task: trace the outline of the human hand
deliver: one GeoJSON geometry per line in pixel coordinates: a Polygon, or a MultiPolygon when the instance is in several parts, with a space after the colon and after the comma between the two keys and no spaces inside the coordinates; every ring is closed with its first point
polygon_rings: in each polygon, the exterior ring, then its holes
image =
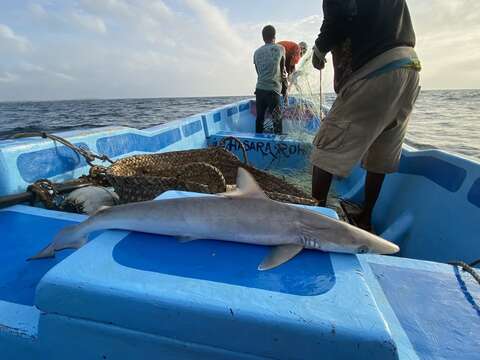
{"type": "Polygon", "coordinates": [[[298,84],[297,83],[299,78],[302,76],[303,72],[300,70],[298,70],[294,72],[294,73],[290,75],[290,86],[298,84]]]}
{"type": "Polygon", "coordinates": [[[323,56],[323,58],[319,58],[315,53],[313,53],[312,58],[312,64],[314,68],[321,71],[322,70],[325,68],[326,60],[323,56]]]}

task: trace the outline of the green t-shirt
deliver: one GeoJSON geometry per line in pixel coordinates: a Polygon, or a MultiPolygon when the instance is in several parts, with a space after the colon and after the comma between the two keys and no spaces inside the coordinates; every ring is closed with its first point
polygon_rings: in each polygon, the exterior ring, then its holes
{"type": "Polygon", "coordinates": [[[258,74],[258,78],[256,88],[262,90],[273,91],[281,95],[282,85],[282,80],[285,76],[280,67],[281,59],[285,57],[285,50],[282,46],[274,44],[265,44],[265,45],[257,49],[254,54],[254,63],[256,66],[258,74]]]}

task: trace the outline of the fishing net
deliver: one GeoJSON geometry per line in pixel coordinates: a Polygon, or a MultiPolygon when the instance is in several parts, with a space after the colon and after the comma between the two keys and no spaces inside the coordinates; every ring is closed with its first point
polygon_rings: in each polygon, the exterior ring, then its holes
{"type": "MultiPolygon", "coordinates": [[[[283,108],[283,116],[284,132],[288,134],[288,138],[306,143],[312,143],[314,137],[320,125],[321,119],[325,116],[324,97],[322,90],[322,82],[321,73],[313,67],[312,62],[313,51],[309,50],[302,58],[301,62],[297,65],[297,69],[290,77],[289,81],[290,85],[289,92],[289,96],[296,99],[288,105],[283,108]]],[[[268,169],[268,172],[275,176],[280,177],[291,183],[295,184],[305,192],[311,194],[311,168],[310,164],[306,164],[305,168],[285,169],[268,169]]]]}
{"type": "MultiPolygon", "coordinates": [[[[295,72],[290,75],[289,82],[290,86],[288,92],[290,100],[288,105],[282,104],[281,115],[283,122],[283,131],[289,138],[303,142],[311,143],[316,132],[325,113],[324,103],[322,91],[322,84],[321,73],[312,66],[312,56],[313,52],[310,50],[304,55],[295,72]]],[[[272,115],[267,112],[265,117],[264,130],[267,133],[274,133],[272,115]]],[[[256,108],[253,108],[253,115],[256,116],[256,108]]]]}
{"type": "Polygon", "coordinates": [[[289,106],[285,107],[283,114],[285,132],[293,139],[305,142],[311,142],[320,125],[320,121],[324,116],[322,85],[321,73],[312,66],[312,56],[313,52],[310,50],[304,55],[295,72],[291,75],[289,80],[290,86],[289,91],[289,95],[297,100],[293,104],[291,101],[289,106]]]}

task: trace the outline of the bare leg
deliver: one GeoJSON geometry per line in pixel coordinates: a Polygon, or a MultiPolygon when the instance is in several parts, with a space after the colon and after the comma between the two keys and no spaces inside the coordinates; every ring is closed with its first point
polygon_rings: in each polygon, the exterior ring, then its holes
{"type": "Polygon", "coordinates": [[[358,215],[357,219],[357,223],[360,228],[367,230],[371,230],[371,223],[373,210],[378,199],[385,178],[385,174],[381,174],[369,172],[367,172],[366,180],[365,185],[365,201],[363,211],[358,215]]]}
{"type": "Polygon", "coordinates": [[[312,188],[312,197],[318,201],[318,206],[326,207],[326,204],[328,195],[331,184],[332,178],[332,174],[329,173],[313,165],[312,188]]]}

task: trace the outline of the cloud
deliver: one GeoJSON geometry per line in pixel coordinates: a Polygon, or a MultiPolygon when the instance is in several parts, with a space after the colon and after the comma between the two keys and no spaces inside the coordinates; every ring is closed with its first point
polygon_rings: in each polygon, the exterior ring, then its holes
{"type": "MultiPolygon", "coordinates": [[[[6,25],[0,25],[0,53],[8,55],[0,58],[0,100],[19,94],[24,98],[36,99],[232,95],[253,95],[256,77],[252,60],[255,49],[263,44],[260,29],[269,22],[277,28],[278,40],[306,41],[311,47],[318,34],[322,19],[321,13],[301,15],[300,3],[297,17],[292,13],[287,17],[291,20],[277,21],[276,10],[265,15],[262,21],[251,22],[228,11],[226,2],[207,0],[67,0],[60,3],[47,0],[33,2],[22,10],[28,15],[6,25]],[[10,27],[21,29],[35,28],[34,33],[25,33],[29,39],[16,33],[10,27]]],[[[480,72],[476,63],[480,63],[480,47],[476,46],[480,41],[480,2],[476,0],[431,0],[427,2],[419,0],[409,0],[418,40],[417,50],[423,63],[422,84],[426,88],[478,87],[480,83],[480,72]]],[[[323,75],[324,91],[332,91],[332,72],[331,61],[323,75]]]]}
{"type": "Polygon", "coordinates": [[[41,77],[45,78],[51,78],[49,79],[55,78],[66,81],[74,81],[75,79],[74,77],[63,72],[54,70],[48,69],[43,66],[37,64],[33,64],[28,62],[22,62],[19,66],[18,70],[26,74],[30,77],[37,75],[41,75],[41,77]]]}
{"type": "Polygon", "coordinates": [[[247,49],[247,42],[242,38],[238,32],[234,30],[225,13],[205,0],[186,0],[186,4],[192,11],[194,16],[198,23],[195,27],[196,29],[196,36],[205,44],[209,43],[216,55],[219,53],[229,56],[229,60],[234,60],[243,57],[238,54],[242,54],[242,50],[247,49]]]}
{"type": "Polygon", "coordinates": [[[80,0],[81,5],[88,11],[94,14],[107,15],[112,16],[116,16],[129,17],[133,15],[132,10],[134,6],[129,4],[127,1],[117,0],[106,0],[102,1],[94,0],[80,0]]]}
{"type": "Polygon", "coordinates": [[[48,15],[48,14],[44,7],[40,4],[36,3],[31,3],[28,5],[28,9],[34,16],[39,17],[47,17],[48,15]]]}
{"type": "Polygon", "coordinates": [[[124,25],[133,26],[136,24],[151,26],[152,25],[156,26],[173,17],[174,15],[173,11],[161,0],[138,0],[134,1],[114,0],[106,0],[102,1],[94,0],[80,0],[80,4],[85,11],[93,15],[110,19],[118,22],[124,25]]]}
{"type": "Polygon", "coordinates": [[[53,32],[58,33],[64,32],[66,29],[70,29],[73,27],[99,34],[105,34],[107,31],[107,26],[102,18],[91,14],[81,9],[71,6],[67,6],[66,9],[62,9],[45,7],[38,3],[31,3],[28,7],[29,12],[30,12],[39,25],[44,25],[53,32]]]}
{"type": "Polygon", "coordinates": [[[9,26],[0,23],[0,52],[7,52],[11,51],[26,52],[30,50],[31,44],[27,38],[16,34],[9,26]]]}
{"type": "Polygon", "coordinates": [[[17,80],[18,76],[9,72],[2,72],[4,73],[0,73],[0,83],[11,83],[17,80]]]}
{"type": "Polygon", "coordinates": [[[480,84],[480,73],[477,66],[471,65],[480,63],[480,47],[476,46],[480,41],[480,2],[471,0],[431,0],[427,2],[421,1],[410,2],[410,8],[417,36],[417,44],[416,49],[422,62],[423,69],[421,73],[422,83],[426,88],[478,88],[480,84]]]}
{"type": "MultiPolygon", "coordinates": [[[[81,0],[61,8],[35,4],[29,7],[30,14],[41,24],[45,25],[42,31],[54,32],[55,36],[50,38],[47,46],[37,45],[38,52],[13,70],[28,80],[30,84],[44,82],[45,89],[38,94],[39,87],[31,86],[25,90],[25,96],[38,98],[133,97],[238,95],[253,94],[256,78],[252,58],[255,48],[261,45],[261,24],[235,24],[235,19],[229,18],[226,10],[216,6],[209,0],[182,0],[174,10],[161,1],[139,0],[135,1],[117,0],[81,0]],[[102,37],[83,38],[70,30],[74,27],[88,29],[92,33],[102,33],[102,37]],[[67,88],[61,85],[68,82],[76,84],[67,88]],[[71,22],[71,14],[77,14],[76,22],[71,22]],[[101,19],[104,26],[91,19],[101,19]]],[[[320,19],[313,15],[295,22],[278,24],[279,31],[288,39],[304,40],[305,31],[314,38],[320,25],[320,19]]],[[[0,88],[0,97],[4,96],[0,88]]]]}
{"type": "Polygon", "coordinates": [[[75,11],[70,14],[70,19],[79,26],[91,31],[101,34],[105,34],[107,31],[107,27],[104,21],[99,17],[86,14],[82,12],[75,11]]]}

